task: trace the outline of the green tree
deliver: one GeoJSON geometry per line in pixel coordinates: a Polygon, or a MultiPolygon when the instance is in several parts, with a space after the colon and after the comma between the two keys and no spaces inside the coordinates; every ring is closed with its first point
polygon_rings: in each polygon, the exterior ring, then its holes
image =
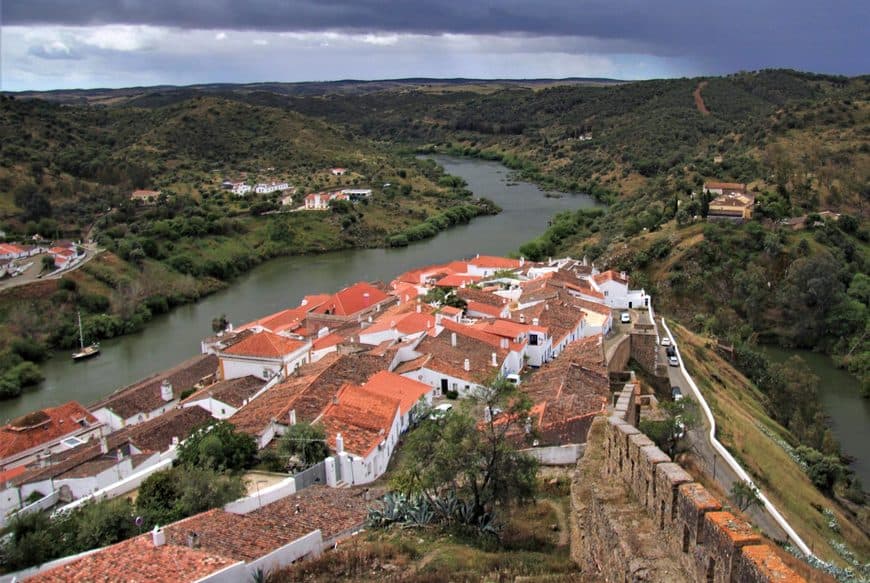
{"type": "Polygon", "coordinates": [[[741,511],[746,511],[752,507],[761,505],[761,501],[758,489],[752,484],[746,481],[738,480],[733,483],[730,492],[731,497],[741,511]]]}
{"type": "Polygon", "coordinates": [[[22,209],[22,213],[21,217],[23,221],[38,221],[43,218],[51,216],[52,212],[51,204],[46,194],[40,192],[35,184],[23,184],[16,189],[13,196],[15,205],[22,209]]]}
{"type": "Polygon", "coordinates": [[[211,324],[213,332],[217,334],[226,330],[229,326],[229,322],[225,313],[219,317],[213,318],[211,324]]]}
{"type": "Polygon", "coordinates": [[[193,468],[201,468],[219,471],[235,471],[249,467],[254,462],[257,450],[256,441],[250,436],[243,433],[238,433],[233,425],[224,420],[209,422],[195,430],[180,444],[178,452],[178,463],[193,468]]]}
{"type": "Polygon", "coordinates": [[[687,431],[697,426],[698,422],[697,406],[695,402],[685,398],[678,401],[666,401],[660,403],[659,408],[662,414],[662,419],[648,419],[641,421],[639,428],[642,432],[649,436],[658,447],[673,457],[680,449],[679,447],[687,431]]]}
{"type": "Polygon", "coordinates": [[[144,519],[146,528],[159,524],[165,524],[220,506],[244,496],[245,487],[240,476],[219,473],[212,470],[185,466],[179,466],[166,471],[156,472],[147,478],[139,488],[136,504],[136,510],[144,519]]]}
{"type": "Polygon", "coordinates": [[[521,395],[503,387],[494,387],[477,398],[486,407],[502,406],[505,412],[482,423],[473,417],[468,400],[442,419],[425,421],[407,437],[400,463],[390,482],[393,488],[407,494],[420,494],[431,500],[449,493],[470,503],[474,519],[492,512],[496,505],[527,501],[533,498],[535,492],[537,461],[518,450],[518,445],[529,435],[526,431],[530,401],[521,395]]]}
{"type": "Polygon", "coordinates": [[[298,423],[290,426],[287,431],[281,438],[278,445],[279,455],[283,457],[285,469],[294,466],[304,469],[318,463],[329,456],[329,449],[326,442],[326,433],[322,427],[304,423],[298,423]]]}

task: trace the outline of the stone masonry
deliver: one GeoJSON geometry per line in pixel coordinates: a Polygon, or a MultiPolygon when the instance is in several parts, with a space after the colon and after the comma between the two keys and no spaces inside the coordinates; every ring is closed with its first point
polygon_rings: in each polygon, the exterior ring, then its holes
{"type": "Polygon", "coordinates": [[[771,547],[764,544],[749,524],[722,508],[721,503],[633,425],[638,421],[637,385],[627,384],[617,399],[613,415],[596,419],[589,433],[587,448],[572,486],[572,557],[580,566],[585,580],[616,582],[695,581],[714,583],[795,583],[805,580],[787,567],[771,547]]]}

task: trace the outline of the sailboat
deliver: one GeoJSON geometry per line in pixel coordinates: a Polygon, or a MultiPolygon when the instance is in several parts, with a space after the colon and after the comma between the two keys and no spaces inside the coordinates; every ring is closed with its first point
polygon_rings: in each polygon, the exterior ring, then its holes
{"type": "Polygon", "coordinates": [[[93,343],[87,346],[84,345],[81,317],[80,312],[78,314],[78,319],[80,342],[80,350],[73,353],[71,358],[75,361],[82,360],[96,356],[100,353],[100,348],[99,343],[93,343]]]}

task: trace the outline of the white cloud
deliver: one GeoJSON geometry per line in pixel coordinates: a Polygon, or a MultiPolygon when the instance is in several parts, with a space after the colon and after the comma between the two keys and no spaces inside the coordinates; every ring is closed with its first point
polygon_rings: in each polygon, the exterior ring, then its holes
{"type": "Polygon", "coordinates": [[[537,37],[526,35],[413,34],[401,33],[292,32],[191,30],[147,26],[39,27],[4,26],[0,55],[0,88],[11,90],[86,87],[117,87],[160,84],[186,85],[205,82],[316,81],[345,78],[374,79],[409,77],[469,77],[492,78],[594,76],[641,78],[694,74],[698,71],[690,62],[651,56],[633,47],[617,46],[590,37],[537,37]],[[69,67],[69,59],[76,59],[76,67],[69,67]]]}

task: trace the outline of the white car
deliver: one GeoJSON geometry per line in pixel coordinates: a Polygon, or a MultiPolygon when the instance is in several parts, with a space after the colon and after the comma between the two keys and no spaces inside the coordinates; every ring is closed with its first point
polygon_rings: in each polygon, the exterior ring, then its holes
{"type": "Polygon", "coordinates": [[[673,355],[674,356],[669,356],[668,361],[669,365],[674,367],[678,367],[679,366],[679,362],[677,356],[673,355]]]}
{"type": "Polygon", "coordinates": [[[509,383],[515,386],[519,386],[521,383],[521,379],[519,375],[517,374],[510,374],[506,375],[505,380],[509,383]]]}
{"type": "Polygon", "coordinates": [[[630,318],[630,313],[628,312],[622,312],[620,318],[620,322],[623,323],[630,323],[631,319],[630,318]]]}
{"type": "Polygon", "coordinates": [[[669,337],[665,336],[666,337],[662,337],[661,341],[661,345],[664,346],[669,346],[671,345],[671,341],[669,337]]]}

